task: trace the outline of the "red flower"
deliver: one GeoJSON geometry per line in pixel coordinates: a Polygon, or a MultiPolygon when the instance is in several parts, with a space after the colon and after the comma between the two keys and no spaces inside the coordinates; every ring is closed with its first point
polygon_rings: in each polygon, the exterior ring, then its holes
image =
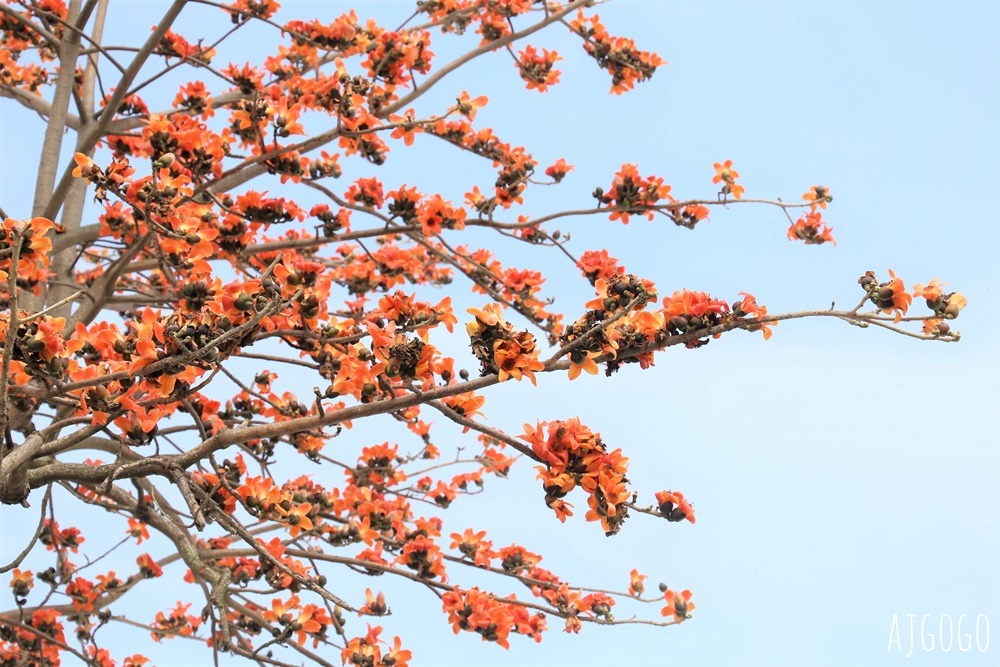
{"type": "Polygon", "coordinates": [[[162,575],[162,569],[151,557],[147,552],[138,557],[136,560],[142,574],[146,578],[156,578],[162,575]]]}
{"type": "Polygon", "coordinates": [[[554,68],[555,63],[562,59],[557,53],[543,48],[540,55],[534,47],[529,45],[524,50],[519,52],[516,65],[519,69],[521,77],[527,84],[529,90],[536,89],[540,92],[547,92],[548,86],[558,83],[561,72],[554,68]]]}
{"type": "Polygon", "coordinates": [[[561,181],[569,171],[574,170],[573,166],[566,163],[564,158],[560,158],[557,162],[550,166],[545,170],[545,174],[551,178],[557,183],[561,181]]]}

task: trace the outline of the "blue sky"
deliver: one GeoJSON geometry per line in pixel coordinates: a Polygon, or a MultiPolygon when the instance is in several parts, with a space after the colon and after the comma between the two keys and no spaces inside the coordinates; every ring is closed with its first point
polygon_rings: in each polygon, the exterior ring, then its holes
{"type": "MultiPolygon", "coordinates": [[[[526,146],[544,166],[562,157],[577,167],[558,188],[537,189],[524,212],[535,215],[589,204],[594,186],[606,187],[623,161],[664,177],[678,196],[714,196],[712,162],[733,158],[749,197],[796,199],[813,184],[826,184],[835,198],[827,213],[839,246],[808,247],[785,240],[787,221],[777,209],[745,205],[716,210],[694,232],[637,218],[627,227],[598,218],[572,219],[561,226],[577,252],[603,247],[664,292],[687,287],[728,299],[749,290],[772,312],[855,305],[860,274],[892,268],[910,285],[938,276],[970,299],[956,326],[964,334],[959,344],[932,344],[825,320],[782,323],[769,342],[737,331],[697,351],[670,349],[648,372],[629,366],[615,377],[541,378],[538,386],[504,384],[486,393],[490,425],[518,433],[523,423],[578,415],[631,458],[631,485],[645,497],[662,488],[680,489],[695,502],[698,524],[669,524],[638,516],[614,539],[581,520],[559,524],[545,507],[531,467],[522,461],[509,479],[455,505],[444,515],[447,529],[486,528],[498,547],[514,541],[545,555],[544,565],[575,583],[622,589],[633,567],[670,586],[694,591],[694,619],[677,628],[586,626],[579,636],[563,635],[555,618],[541,645],[517,637],[508,652],[470,635],[454,636],[432,595],[413,586],[346,578],[338,592],[383,586],[395,613],[384,625],[414,651],[413,665],[551,665],[576,661],[687,665],[990,665],[998,663],[1000,639],[966,652],[916,648],[908,659],[909,615],[931,614],[927,631],[938,634],[941,619],[985,615],[1000,638],[1000,455],[997,237],[994,222],[998,55],[992,44],[1000,10],[994,3],[835,2],[691,3],[623,0],[599,8],[605,26],[670,61],[650,82],[621,97],[606,94],[610,82],[567,36],[554,29],[531,42],[564,54],[562,84],[543,96],[525,89],[504,53],[481,58],[415,105],[419,114],[439,113],[460,90],[491,96],[478,121],[512,143],[526,146]],[[887,650],[894,614],[902,622],[901,651],[887,650]]],[[[405,183],[458,200],[473,186],[489,184],[489,169],[420,136],[414,150],[396,150],[379,174],[389,188],[405,183]]],[[[42,122],[4,102],[0,155],[26,157],[0,184],[0,203],[13,217],[26,217],[42,122]]],[[[544,270],[564,312],[575,313],[592,294],[571,265],[539,249],[497,243],[504,263],[544,270]]],[[[141,631],[117,634],[161,665],[200,664],[198,646],[177,640],[147,650],[141,631]]],[[[123,36],[155,20],[152,1],[113,15],[108,32],[123,36]]],[[[335,443],[351,450],[398,436],[387,423],[361,425],[335,443]]],[[[351,3],[289,2],[279,18],[336,17],[351,3]]],[[[234,44],[233,61],[263,60],[262,41],[275,36],[260,30],[234,44]]],[[[177,32],[194,41],[217,14],[195,6],[177,32]]],[[[30,532],[37,515],[4,507],[4,535],[30,532]]],[[[399,23],[413,3],[379,2],[358,10],[399,23]]],[[[343,185],[371,171],[359,161],[345,160],[343,185]]],[[[461,339],[437,342],[475,367],[461,339]]],[[[79,520],[92,524],[96,550],[102,515],[89,512],[79,520]]],[[[658,607],[624,608],[617,615],[656,614],[658,607]]],[[[22,544],[4,540],[0,553],[8,561],[22,544]]],[[[137,616],[150,618],[170,600],[159,607],[132,606],[137,616]]],[[[462,441],[449,435],[435,439],[444,452],[462,441]]],[[[147,589],[170,595],[167,577],[147,589]]],[[[211,36],[226,28],[217,17],[211,36]]],[[[318,482],[334,473],[319,467],[318,482]]],[[[450,52],[442,40],[432,50],[450,52]]]]}

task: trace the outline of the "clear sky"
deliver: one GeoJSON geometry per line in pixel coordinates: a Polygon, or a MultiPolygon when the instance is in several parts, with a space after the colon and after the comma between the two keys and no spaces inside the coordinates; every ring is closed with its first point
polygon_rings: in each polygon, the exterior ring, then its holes
{"type": "MultiPolygon", "coordinates": [[[[562,157],[577,167],[561,186],[534,194],[526,211],[534,215],[589,204],[594,186],[606,187],[623,161],[664,177],[678,196],[714,196],[712,163],[733,158],[749,197],[796,199],[813,184],[827,185],[835,199],[827,213],[839,246],[808,247],[785,240],[787,221],[777,209],[742,205],[718,210],[694,232],[637,218],[627,227],[595,217],[562,224],[577,251],[606,247],[632,272],[653,280],[663,293],[686,287],[731,300],[749,290],[772,312],[855,305],[862,293],[855,281],[869,268],[884,277],[890,267],[910,285],[938,276],[970,299],[956,326],[964,335],[959,344],[933,344],[824,320],[783,323],[766,344],[760,336],[736,331],[696,352],[673,348],[645,373],[630,365],[614,378],[540,379],[538,388],[510,383],[486,392],[490,425],[519,433],[522,423],[578,416],[631,457],[631,485],[645,497],[662,488],[680,489],[696,503],[697,525],[634,517],[614,539],[580,519],[559,524],[545,506],[532,469],[522,460],[508,481],[491,481],[486,493],[456,502],[444,516],[447,529],[488,529],[497,547],[515,541],[545,556],[544,565],[575,583],[623,590],[633,567],[670,586],[694,591],[694,619],[676,628],[586,626],[578,637],[561,634],[557,618],[540,645],[516,636],[507,652],[472,635],[453,636],[434,596],[414,586],[344,579],[348,590],[383,586],[395,613],[383,625],[414,651],[413,665],[661,664],[700,667],[738,665],[995,665],[1000,663],[1000,453],[997,235],[995,221],[998,96],[995,33],[1000,5],[989,2],[662,2],[621,0],[599,8],[604,25],[669,61],[650,82],[621,97],[608,95],[609,81],[571,38],[554,29],[531,43],[561,51],[564,83],[543,96],[527,90],[502,52],[478,60],[417,105],[418,116],[439,112],[462,90],[491,97],[478,120],[510,143],[525,145],[544,166],[562,157]],[[942,652],[940,629],[964,615],[972,650],[942,652]],[[976,614],[986,614],[993,635],[985,654],[975,644],[976,614]],[[918,627],[925,613],[935,649],[923,651],[918,627]],[[915,647],[909,659],[909,614],[916,615],[915,647]],[[890,641],[894,615],[900,623],[899,650],[890,641]]],[[[404,182],[461,201],[464,191],[490,183],[488,170],[420,136],[413,150],[396,149],[380,175],[389,189],[404,182]]],[[[0,204],[14,217],[27,217],[42,123],[3,100],[0,151],[7,165],[0,186],[0,204]]],[[[504,263],[546,270],[548,290],[568,314],[592,294],[571,264],[544,250],[502,245],[504,263]]],[[[148,649],[141,631],[118,635],[163,666],[205,664],[204,648],[177,639],[148,649]]],[[[165,2],[112,3],[111,35],[146,29],[165,2]]],[[[278,19],[338,16],[353,3],[289,1],[278,19]]],[[[225,19],[197,7],[176,28],[189,39],[224,31],[225,19]]],[[[275,36],[261,30],[235,44],[234,62],[262,61],[275,36]]],[[[353,451],[395,435],[361,425],[335,444],[353,451]]],[[[388,1],[360,4],[359,14],[403,20],[414,4],[388,1]]],[[[2,508],[4,535],[29,535],[37,515],[2,508]]],[[[361,162],[346,160],[343,183],[372,173],[361,162]]],[[[4,563],[22,548],[20,539],[0,541],[4,563]]],[[[449,344],[470,369],[476,365],[458,338],[449,344]]],[[[617,615],[656,614],[658,607],[624,607],[617,615]]],[[[175,585],[166,577],[148,587],[151,595],[175,585]]],[[[171,601],[159,607],[131,607],[148,620],[171,601]]],[[[444,453],[461,440],[440,439],[444,453]]],[[[335,471],[315,469],[319,481],[335,471]]]]}

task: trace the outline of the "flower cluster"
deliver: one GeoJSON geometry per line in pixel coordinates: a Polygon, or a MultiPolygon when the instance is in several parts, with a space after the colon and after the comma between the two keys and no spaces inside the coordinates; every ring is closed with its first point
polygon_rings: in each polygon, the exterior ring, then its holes
{"type": "MultiPolygon", "coordinates": [[[[509,648],[508,638],[511,632],[532,637],[537,641],[541,641],[541,633],[547,629],[544,614],[538,613],[532,614],[523,606],[509,603],[483,592],[477,587],[462,591],[457,587],[442,596],[443,609],[447,613],[456,635],[462,630],[479,633],[484,641],[492,641],[505,648],[509,648]]],[[[507,600],[517,600],[514,595],[507,600]]]]}
{"type": "Polygon", "coordinates": [[[18,249],[16,272],[16,279],[20,284],[33,292],[38,293],[41,284],[48,278],[49,254],[52,248],[52,241],[48,233],[55,225],[49,220],[41,217],[23,221],[8,218],[4,219],[0,231],[0,283],[5,291],[12,265],[15,243],[18,249]]]}
{"type": "Polygon", "coordinates": [[[958,333],[952,333],[950,324],[946,320],[954,320],[967,304],[967,297],[957,292],[944,293],[944,287],[948,283],[940,283],[938,279],[934,277],[927,285],[921,284],[914,285],[912,297],[925,299],[926,306],[935,313],[935,317],[924,320],[923,332],[928,335],[936,337],[947,336],[958,338],[958,333]]]}
{"type": "Polygon", "coordinates": [[[358,667],[408,667],[412,652],[401,648],[401,640],[398,636],[394,638],[393,646],[387,650],[381,646],[387,643],[379,638],[382,628],[378,626],[373,627],[369,626],[367,634],[363,637],[356,637],[348,641],[341,654],[343,664],[358,667]]]}
{"type": "Polygon", "coordinates": [[[467,311],[476,318],[466,325],[473,353],[482,365],[482,375],[497,374],[500,382],[512,378],[519,381],[525,376],[535,385],[535,371],[544,370],[544,365],[538,358],[540,351],[536,348],[534,336],[527,331],[515,332],[512,326],[502,318],[501,306],[496,303],[486,304],[483,309],[471,308],[467,311]]]}
{"type": "Polygon", "coordinates": [[[525,81],[529,90],[537,90],[541,92],[546,92],[549,86],[558,83],[561,72],[554,68],[555,63],[562,59],[556,52],[542,49],[540,54],[533,46],[528,46],[518,53],[517,64],[521,78],[525,81]]]}
{"type": "Polygon", "coordinates": [[[631,500],[631,493],[627,488],[628,459],[623,456],[620,448],[609,452],[599,435],[592,432],[575,417],[565,421],[539,422],[535,427],[525,424],[525,434],[518,437],[529,443],[537,457],[544,465],[536,468],[546,494],[545,501],[561,521],[572,514],[570,506],[562,499],[578,485],[587,492],[589,509],[585,516],[588,521],[599,521],[609,535],[617,533],[628,515],[627,503],[631,500]]]}
{"type": "Polygon", "coordinates": [[[192,604],[184,604],[177,602],[176,606],[165,614],[161,611],[157,613],[151,627],[153,627],[152,638],[158,642],[163,638],[167,638],[179,636],[184,637],[191,637],[198,629],[201,623],[201,618],[187,613],[192,604]]]}
{"type": "Polygon", "coordinates": [[[276,598],[272,600],[271,609],[264,612],[263,618],[279,627],[285,636],[295,635],[295,641],[301,646],[305,644],[307,638],[312,638],[315,646],[326,641],[326,632],[333,621],[323,608],[313,604],[301,605],[298,595],[292,595],[287,601],[276,598]]]}
{"type": "Polygon", "coordinates": [[[657,68],[666,64],[656,53],[638,50],[633,40],[621,37],[612,37],[601,23],[599,15],[586,17],[582,9],[570,24],[573,31],[583,38],[583,48],[596,62],[612,76],[611,92],[618,95],[633,89],[636,83],[650,79],[657,68]]]}
{"type": "Polygon", "coordinates": [[[58,619],[61,615],[58,610],[51,608],[39,608],[22,620],[18,626],[4,624],[0,618],[0,664],[9,665],[27,664],[33,667],[38,667],[61,664],[61,646],[65,645],[67,640],[64,634],[64,623],[58,619]],[[43,637],[54,641],[42,641],[43,637]],[[26,658],[32,662],[25,662],[26,658]]]}
{"type": "Polygon", "coordinates": [[[614,209],[609,216],[609,220],[620,220],[624,224],[628,224],[631,215],[645,215],[650,221],[655,215],[651,209],[662,201],[673,202],[674,200],[670,193],[672,186],[666,185],[661,177],[653,176],[645,178],[640,175],[637,165],[624,164],[616,174],[608,191],[598,188],[593,193],[598,202],[614,209]]]}
{"type": "MultiPolygon", "coordinates": [[[[789,227],[787,234],[789,240],[801,240],[808,244],[822,244],[826,242],[836,243],[832,235],[833,228],[826,225],[822,220],[822,215],[820,211],[813,210],[801,217],[789,227]]],[[[825,200],[820,200],[822,204],[825,208],[825,200]]]]}

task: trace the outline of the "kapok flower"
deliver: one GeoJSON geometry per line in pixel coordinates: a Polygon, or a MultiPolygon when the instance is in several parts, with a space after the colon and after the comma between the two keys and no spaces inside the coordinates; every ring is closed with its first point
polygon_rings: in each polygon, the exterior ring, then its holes
{"type": "Polygon", "coordinates": [[[299,608],[300,598],[296,595],[292,595],[286,602],[278,598],[273,598],[271,604],[271,609],[264,612],[262,617],[267,621],[275,623],[282,622],[282,618],[291,619],[291,612],[299,608]]]}
{"type": "Polygon", "coordinates": [[[104,173],[94,162],[91,158],[78,152],[74,154],[74,160],[77,165],[72,172],[73,177],[83,178],[93,182],[98,182],[104,179],[104,173]]]}
{"type": "Polygon", "coordinates": [[[145,524],[131,517],[128,521],[129,528],[127,532],[129,536],[137,538],[137,544],[141,544],[144,539],[150,539],[150,535],[145,524]]]}
{"type": "Polygon", "coordinates": [[[648,578],[648,575],[639,574],[638,569],[633,569],[630,574],[631,578],[629,589],[630,594],[637,596],[641,596],[645,589],[643,581],[648,578]]]}
{"type": "Polygon", "coordinates": [[[678,622],[691,618],[690,611],[695,610],[695,605],[689,602],[692,595],[691,590],[686,590],[679,592],[668,589],[663,593],[667,604],[661,611],[661,615],[667,617],[672,617],[678,622]]]}
{"type": "Polygon", "coordinates": [[[945,306],[944,313],[946,319],[953,319],[957,317],[959,312],[967,305],[968,301],[966,297],[959,293],[952,293],[944,297],[945,306]]]}
{"type": "Polygon", "coordinates": [[[948,283],[940,283],[938,278],[934,277],[927,285],[921,284],[914,285],[913,290],[913,298],[925,298],[929,308],[934,309],[936,303],[943,293],[943,288],[948,283]]]}
{"type": "Polygon", "coordinates": [[[162,569],[152,558],[147,552],[138,557],[136,560],[142,574],[145,578],[157,578],[163,574],[162,569]]]}
{"type": "Polygon", "coordinates": [[[832,201],[832,198],[829,194],[829,188],[819,185],[813,185],[808,192],[803,195],[804,200],[813,202],[810,206],[811,211],[815,211],[817,206],[826,210],[827,203],[832,201]]]}
{"type": "Polygon", "coordinates": [[[16,597],[25,597],[34,585],[33,573],[31,570],[23,571],[19,569],[13,569],[13,577],[10,585],[16,597]]]}
{"type": "Polygon", "coordinates": [[[391,665],[394,667],[408,667],[410,658],[412,660],[412,652],[406,649],[402,649],[400,636],[395,636],[393,644],[388,654],[383,657],[381,665],[391,665]]]}
{"type": "Polygon", "coordinates": [[[573,516],[572,507],[574,506],[562,499],[547,499],[547,504],[554,512],[557,519],[564,524],[567,517],[573,516]]]}
{"type": "Polygon", "coordinates": [[[94,587],[93,583],[82,577],[77,577],[66,587],[65,592],[71,599],[75,611],[80,612],[94,612],[94,603],[99,595],[99,590],[94,587]]]}
{"type": "Polygon", "coordinates": [[[494,555],[492,551],[493,542],[485,539],[486,531],[475,532],[470,527],[461,534],[457,533],[451,533],[453,541],[449,547],[453,549],[457,548],[465,557],[473,559],[476,565],[482,567],[489,567],[491,559],[494,555]]]}
{"type": "Polygon", "coordinates": [[[939,336],[953,335],[957,337],[957,334],[950,334],[950,325],[942,319],[933,318],[924,320],[922,330],[925,335],[938,337],[939,336]]]}
{"type": "Polygon", "coordinates": [[[787,234],[788,240],[801,240],[808,244],[821,244],[825,242],[832,242],[836,247],[836,243],[832,236],[832,228],[823,223],[821,217],[821,212],[817,211],[812,211],[801,218],[789,227],[787,234]]]}
{"type": "Polygon", "coordinates": [[[473,99],[467,91],[463,91],[460,96],[456,100],[457,103],[454,109],[471,121],[474,120],[478,109],[484,107],[488,102],[488,96],[480,96],[473,99]]]}
{"type": "Polygon", "coordinates": [[[389,121],[398,125],[391,134],[391,138],[396,139],[403,138],[405,146],[412,146],[415,139],[415,134],[424,132],[422,125],[415,123],[415,109],[408,109],[403,116],[395,115],[391,115],[389,121]]]}
{"type": "Polygon", "coordinates": [[[693,509],[689,502],[685,500],[683,492],[676,492],[662,491],[655,494],[660,514],[669,521],[676,522],[686,519],[694,524],[696,520],[693,509]]]}
{"type": "Polygon", "coordinates": [[[470,335],[476,335],[480,333],[488,327],[495,326],[504,321],[501,314],[501,306],[497,303],[486,304],[483,309],[473,308],[467,309],[467,312],[475,317],[475,321],[467,323],[467,330],[470,335]]]}
{"type": "Polygon", "coordinates": [[[559,160],[545,170],[545,174],[558,183],[563,179],[568,172],[574,170],[573,166],[566,163],[565,158],[560,158],[559,160]]]}
{"type": "Polygon", "coordinates": [[[534,372],[544,370],[544,365],[539,359],[540,350],[536,349],[534,338],[530,333],[525,331],[512,334],[511,338],[507,340],[495,340],[494,345],[494,359],[498,369],[498,379],[501,383],[511,377],[519,381],[526,376],[536,386],[536,380],[534,372]]]}
{"type": "Polygon", "coordinates": [[[578,349],[571,351],[569,357],[570,361],[569,380],[575,380],[583,372],[593,375],[597,375],[599,368],[595,360],[601,356],[599,352],[578,349]]]}
{"type": "Polygon", "coordinates": [[[529,90],[536,89],[540,92],[546,92],[549,85],[558,84],[561,72],[554,68],[555,63],[563,59],[555,52],[543,48],[539,54],[535,47],[529,45],[524,50],[519,52],[516,63],[522,78],[526,83],[529,90]]]}
{"type": "Polygon", "coordinates": [[[735,199],[740,199],[744,191],[744,187],[735,182],[740,173],[733,169],[732,170],[733,160],[727,160],[723,163],[713,163],[716,173],[712,180],[713,184],[724,183],[720,194],[727,195],[732,194],[735,199]]]}
{"type": "MultiPolygon", "coordinates": [[[[767,308],[758,304],[754,295],[744,292],[738,294],[743,297],[742,301],[733,304],[733,313],[738,317],[744,314],[757,319],[762,319],[767,317],[767,308]]],[[[777,326],[777,322],[767,322],[750,325],[745,328],[749,331],[762,331],[765,340],[768,340],[772,334],[771,327],[777,326]]]]}
{"type": "Polygon", "coordinates": [[[952,292],[947,295],[943,294],[943,287],[948,283],[939,283],[938,278],[933,278],[928,285],[918,284],[913,287],[913,298],[925,298],[927,307],[934,311],[938,316],[942,316],[946,319],[955,319],[959,313],[967,304],[967,299],[963,294],[952,292]]]}
{"type": "Polygon", "coordinates": [[[391,613],[385,601],[384,593],[380,592],[375,596],[370,588],[367,588],[365,592],[366,596],[366,603],[359,611],[359,616],[366,614],[377,616],[382,616],[391,613]]]}
{"type": "Polygon", "coordinates": [[[302,530],[308,531],[312,529],[314,525],[308,514],[312,508],[311,503],[302,503],[287,510],[285,510],[280,504],[275,507],[283,517],[284,522],[289,524],[289,532],[292,537],[297,537],[302,530]]]}
{"type": "Polygon", "coordinates": [[[912,296],[906,292],[904,282],[894,274],[893,270],[889,269],[891,281],[881,283],[874,287],[871,282],[866,287],[870,292],[870,299],[880,311],[887,313],[895,312],[894,322],[899,322],[912,301],[912,296]]]}

